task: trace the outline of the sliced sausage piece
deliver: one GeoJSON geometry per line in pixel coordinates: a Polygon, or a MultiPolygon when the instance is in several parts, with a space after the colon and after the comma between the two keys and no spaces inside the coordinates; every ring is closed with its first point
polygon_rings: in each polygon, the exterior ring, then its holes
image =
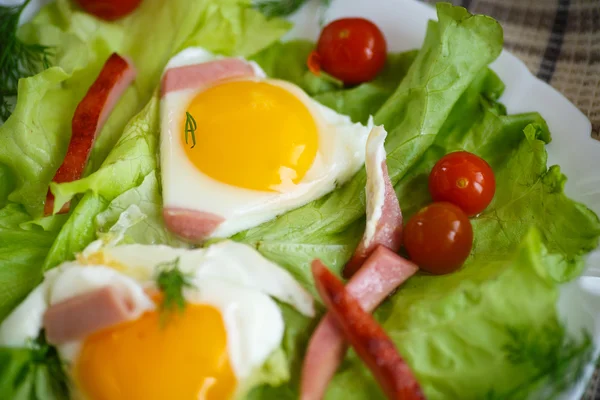
{"type": "MultiPolygon", "coordinates": [[[[380,244],[348,283],[345,288],[352,296],[358,300],[363,310],[370,313],[388,296],[399,286],[418,271],[418,267],[380,244]]],[[[322,399],[331,380],[346,353],[347,347],[344,336],[338,327],[333,316],[328,312],[322,319],[311,337],[304,360],[301,378],[301,400],[318,400],[322,399]]]]}
{"type": "Polygon", "coordinates": [[[356,352],[369,368],[382,389],[389,399],[398,400],[419,400],[425,398],[418,382],[409,367],[399,354],[394,344],[382,328],[369,313],[363,310],[358,300],[345,289],[344,284],[327,269],[319,259],[312,262],[312,271],[317,289],[328,310],[335,320],[345,337],[356,352]]]}
{"type": "MultiPolygon", "coordinates": [[[[137,73],[132,63],[125,58],[113,53],[106,62],[99,75],[77,107],[72,120],[72,133],[67,152],[62,164],[56,173],[53,182],[60,183],[75,181],[81,178],[96,138],[114,107],[123,93],[134,79],[137,73]]],[[[52,215],[54,206],[54,197],[49,189],[44,210],[45,215],[52,215]]],[[[68,212],[70,204],[66,204],[61,208],[60,213],[68,212]]]]}
{"type": "Polygon", "coordinates": [[[92,333],[124,322],[134,317],[134,307],[130,300],[111,285],[73,297],[53,305],[46,310],[43,319],[43,324],[48,342],[54,345],[59,345],[71,341],[80,339],[92,333]]]}
{"type": "Polygon", "coordinates": [[[161,90],[162,96],[172,92],[184,89],[198,89],[220,80],[238,78],[248,76],[252,76],[255,74],[251,64],[243,60],[235,58],[226,58],[218,60],[172,68],[167,69],[162,78],[161,90]]]}
{"type": "Polygon", "coordinates": [[[165,207],[163,210],[163,216],[166,226],[169,230],[183,239],[193,243],[200,243],[210,236],[215,230],[224,220],[222,217],[212,213],[193,210],[189,209],[165,207]]]}
{"type": "Polygon", "coordinates": [[[353,256],[346,265],[343,272],[344,277],[349,278],[361,267],[366,259],[375,249],[379,245],[383,245],[396,252],[400,249],[402,241],[402,214],[398,200],[388,174],[384,144],[387,135],[382,126],[377,126],[372,129],[367,142],[366,159],[365,166],[367,174],[366,197],[367,205],[366,209],[367,221],[364,235],[353,256]]]}

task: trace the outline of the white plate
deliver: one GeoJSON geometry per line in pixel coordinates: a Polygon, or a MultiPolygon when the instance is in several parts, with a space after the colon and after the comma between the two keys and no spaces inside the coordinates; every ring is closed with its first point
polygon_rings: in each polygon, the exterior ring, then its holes
{"type": "MultiPolygon", "coordinates": [[[[509,113],[537,111],[546,119],[554,140],[548,145],[549,165],[559,164],[562,170],[569,178],[564,191],[571,197],[583,203],[600,215],[600,173],[595,172],[595,165],[600,156],[600,142],[591,138],[591,124],[584,114],[559,92],[531,74],[523,62],[507,51],[503,51],[501,55],[491,66],[505,83],[506,89],[501,99],[509,113]]],[[[427,21],[436,18],[435,8],[414,0],[333,0],[329,7],[323,8],[319,0],[311,0],[290,18],[295,24],[285,39],[302,38],[316,41],[322,24],[341,17],[360,16],[373,21],[384,31],[390,51],[402,51],[419,48],[425,36],[427,21]]],[[[557,309],[571,332],[578,333],[584,328],[593,333],[596,348],[600,348],[600,251],[596,250],[588,258],[586,271],[583,276],[563,286],[557,309]]],[[[584,392],[585,384],[594,370],[590,364],[583,381],[563,395],[561,399],[579,399],[584,392]]],[[[22,15],[22,23],[32,17],[47,0],[33,0],[22,15]]],[[[0,5],[22,4],[23,0],[0,0],[0,5]]]]}
{"type": "MultiPolygon", "coordinates": [[[[518,58],[505,50],[491,66],[507,86],[501,99],[510,114],[535,111],[539,112],[548,123],[553,140],[547,147],[549,165],[558,164],[569,179],[564,191],[572,198],[585,204],[600,215],[600,174],[595,166],[600,158],[600,142],[591,138],[591,123],[583,113],[559,92],[544,82],[536,78],[518,58]]],[[[329,8],[323,8],[318,0],[312,0],[290,18],[295,24],[293,30],[287,34],[286,39],[300,38],[316,41],[323,23],[343,17],[363,17],[374,21],[384,33],[391,51],[405,51],[421,47],[426,32],[427,20],[437,19],[435,8],[415,0],[333,0],[329,8]]],[[[600,348],[600,251],[596,250],[588,257],[586,271],[583,276],[563,286],[557,307],[560,317],[565,321],[569,331],[576,334],[584,328],[593,334],[596,348],[600,348]]],[[[560,399],[580,399],[585,389],[585,385],[594,370],[590,365],[583,380],[575,387],[563,394],[560,399]]]]}

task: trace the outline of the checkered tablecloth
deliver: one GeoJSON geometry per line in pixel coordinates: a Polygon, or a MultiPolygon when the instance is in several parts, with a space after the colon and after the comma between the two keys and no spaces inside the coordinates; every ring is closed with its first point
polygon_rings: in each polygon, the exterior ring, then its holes
{"type": "MultiPolygon", "coordinates": [[[[557,88],[585,113],[592,122],[592,136],[600,141],[600,0],[453,0],[452,3],[468,8],[473,13],[489,15],[500,21],[504,29],[505,47],[524,61],[534,75],[557,88]]],[[[600,364],[589,385],[583,400],[600,400],[600,364]]],[[[423,0],[435,4],[438,0],[423,0]]]]}

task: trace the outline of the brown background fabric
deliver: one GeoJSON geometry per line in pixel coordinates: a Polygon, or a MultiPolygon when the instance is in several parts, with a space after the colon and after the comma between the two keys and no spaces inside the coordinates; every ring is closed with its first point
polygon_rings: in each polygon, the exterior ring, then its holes
{"type": "MultiPolygon", "coordinates": [[[[489,15],[500,21],[504,29],[505,47],[525,62],[533,74],[550,84],[560,91],[582,111],[588,116],[592,123],[592,136],[600,140],[600,0],[450,0],[456,5],[460,5],[467,8],[473,13],[489,15]]],[[[582,400],[600,400],[600,359],[598,367],[582,400]]],[[[438,0],[423,0],[435,4],[438,0]]]]}

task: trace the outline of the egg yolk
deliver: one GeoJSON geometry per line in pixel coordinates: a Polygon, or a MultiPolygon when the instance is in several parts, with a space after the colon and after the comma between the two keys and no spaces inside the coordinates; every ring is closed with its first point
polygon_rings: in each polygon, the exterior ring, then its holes
{"type": "MultiPolygon", "coordinates": [[[[265,82],[251,81],[233,81],[217,85],[201,92],[192,101],[187,110],[196,122],[195,136],[197,145],[193,146],[190,134],[186,145],[185,134],[181,135],[187,157],[200,171],[214,179],[233,186],[262,191],[278,190],[276,186],[287,183],[298,183],[310,168],[316,155],[318,144],[318,133],[317,126],[312,115],[304,103],[291,92],[279,86],[265,82]]],[[[185,132],[187,118],[183,117],[181,132],[185,132]]]]}
{"type": "Polygon", "coordinates": [[[85,340],[75,366],[75,379],[86,397],[93,400],[131,400],[135,399],[154,400],[176,399],[181,400],[220,400],[230,398],[235,388],[236,380],[230,364],[227,352],[226,331],[219,311],[212,306],[188,304],[182,314],[176,312],[166,321],[162,321],[158,311],[147,312],[138,319],[93,334],[85,340]]]}

